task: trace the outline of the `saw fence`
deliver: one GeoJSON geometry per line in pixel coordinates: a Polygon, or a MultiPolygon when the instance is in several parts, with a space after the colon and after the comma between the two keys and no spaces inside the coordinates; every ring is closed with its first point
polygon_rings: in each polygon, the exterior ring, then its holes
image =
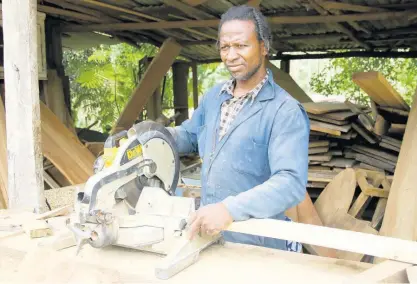
{"type": "MultiPolygon", "coordinates": [[[[355,280],[371,282],[385,281],[412,283],[416,279],[417,250],[415,230],[415,203],[417,192],[413,176],[417,171],[417,166],[413,157],[417,156],[417,100],[409,107],[380,73],[376,72],[354,74],[353,79],[371,98],[373,107],[367,108],[347,102],[343,103],[304,103],[311,122],[309,161],[308,193],[304,201],[286,212],[295,222],[291,223],[272,220],[252,220],[233,223],[227,230],[302,242],[304,249],[303,254],[299,254],[235,244],[215,245],[200,253],[198,262],[165,282],[184,283],[193,276],[217,282],[222,274],[223,280],[249,282],[260,277],[266,282],[273,282],[279,277],[288,281],[323,279],[331,281],[350,281],[355,280]],[[217,273],[206,273],[212,269],[217,269],[217,273]]],[[[64,117],[58,117],[53,111],[53,104],[47,101],[41,104],[42,136],[42,150],[45,160],[45,180],[49,186],[45,192],[47,202],[51,210],[42,215],[25,212],[2,211],[0,217],[0,258],[8,258],[9,262],[0,261],[0,270],[6,279],[13,281],[62,281],[85,280],[88,276],[93,281],[139,282],[158,281],[153,274],[153,268],[162,257],[114,247],[107,250],[83,249],[79,256],[75,258],[75,240],[65,227],[65,220],[72,214],[75,189],[82,189],[83,184],[92,173],[94,158],[102,152],[102,143],[86,143],[78,138],[76,131],[64,117]],[[48,264],[41,267],[36,264],[41,261],[48,264]],[[66,273],[59,267],[71,267],[66,273]]],[[[183,159],[182,177],[198,177],[198,165],[183,159]]],[[[180,184],[178,188],[182,195],[199,199],[199,186],[180,184]]],[[[0,183],[3,205],[7,199],[7,176],[2,169],[0,183]]],[[[6,163],[5,135],[1,135],[0,152],[3,168],[6,163]]],[[[0,132],[5,133],[4,107],[2,105],[0,132]]]]}

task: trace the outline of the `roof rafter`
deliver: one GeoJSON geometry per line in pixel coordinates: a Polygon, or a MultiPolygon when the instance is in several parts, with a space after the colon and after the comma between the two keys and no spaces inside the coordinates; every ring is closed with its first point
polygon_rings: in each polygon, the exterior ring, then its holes
{"type": "MultiPolygon", "coordinates": [[[[417,10],[407,10],[409,11],[391,12],[365,13],[344,15],[310,16],[278,16],[268,17],[269,23],[273,25],[278,24],[300,24],[323,23],[338,23],[352,21],[378,21],[402,18],[402,19],[406,19],[409,17],[417,16],[417,10]]],[[[144,30],[167,29],[180,29],[202,27],[217,27],[219,23],[219,19],[213,19],[211,20],[195,20],[173,21],[146,22],[138,23],[103,24],[99,25],[68,25],[63,29],[66,31],[105,31],[128,30],[144,30]]]]}

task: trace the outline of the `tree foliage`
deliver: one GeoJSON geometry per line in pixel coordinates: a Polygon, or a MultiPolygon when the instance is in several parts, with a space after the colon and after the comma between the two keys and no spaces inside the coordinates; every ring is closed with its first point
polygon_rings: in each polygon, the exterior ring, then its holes
{"type": "MultiPolygon", "coordinates": [[[[157,54],[159,48],[144,44],[139,49],[123,43],[118,45],[104,46],[82,50],[64,50],[64,65],[70,80],[71,96],[71,102],[74,120],[77,127],[85,127],[97,121],[95,129],[100,131],[107,132],[117,119],[128,101],[134,89],[139,83],[139,72],[139,61],[146,56],[152,57],[157,54]]],[[[198,88],[200,96],[220,79],[227,75],[227,71],[218,64],[198,65],[198,88]]],[[[172,71],[170,70],[166,75],[162,105],[167,115],[172,115],[173,111],[166,108],[173,108],[173,92],[172,71]]],[[[193,108],[192,91],[192,77],[191,68],[188,83],[189,107],[193,108]]]]}
{"type": "Polygon", "coordinates": [[[369,58],[339,58],[330,60],[328,65],[324,69],[319,72],[314,74],[310,83],[313,91],[327,96],[336,95],[343,95],[348,99],[357,103],[365,104],[369,103],[369,98],[352,80],[352,76],[355,72],[374,71],[380,72],[393,86],[402,96],[409,105],[416,88],[417,78],[417,59],[369,58]]]}

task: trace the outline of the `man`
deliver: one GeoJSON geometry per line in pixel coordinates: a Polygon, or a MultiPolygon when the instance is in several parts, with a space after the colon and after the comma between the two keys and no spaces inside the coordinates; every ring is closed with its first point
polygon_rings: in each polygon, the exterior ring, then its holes
{"type": "MultiPolygon", "coordinates": [[[[305,199],[308,165],[309,120],[301,105],[284,90],[274,82],[271,71],[266,68],[266,57],[270,48],[271,40],[270,31],[266,20],[260,12],[249,6],[231,7],[222,17],[220,22],[218,46],[221,58],[233,78],[224,84],[219,84],[207,92],[191,118],[175,128],[169,128],[177,143],[180,153],[198,152],[203,162],[201,174],[202,191],[201,206],[191,221],[191,238],[197,233],[216,234],[226,229],[231,222],[245,220],[252,218],[273,218],[286,221],[284,212],[305,199]]],[[[223,235],[226,241],[237,242],[287,250],[290,245],[287,241],[224,231],[223,235]]]]}

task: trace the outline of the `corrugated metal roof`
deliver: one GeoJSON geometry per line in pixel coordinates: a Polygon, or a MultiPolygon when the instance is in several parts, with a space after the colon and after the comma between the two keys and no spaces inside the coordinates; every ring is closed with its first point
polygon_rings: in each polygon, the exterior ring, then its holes
{"type": "MultiPolygon", "coordinates": [[[[355,49],[361,47],[358,40],[369,45],[374,48],[390,48],[396,43],[406,47],[409,42],[415,44],[413,40],[406,40],[407,34],[414,32],[401,33],[398,29],[416,26],[415,33],[417,33],[417,24],[416,19],[410,20],[404,17],[395,19],[371,21],[358,21],[353,24],[346,22],[342,23],[284,24],[275,24],[271,26],[275,41],[273,45],[277,51],[284,52],[310,51],[332,49],[355,49]],[[340,25],[352,32],[355,38],[349,36],[340,29],[340,25]]],[[[167,6],[163,0],[101,0],[96,2],[106,3],[107,7],[81,1],[76,5],[92,9],[106,16],[110,16],[122,22],[149,21],[135,12],[145,13],[156,18],[179,21],[184,20],[190,20],[196,17],[192,9],[198,9],[218,18],[229,8],[235,5],[245,4],[248,0],[211,0],[183,11],[179,8],[167,6]]],[[[160,41],[170,36],[179,40],[196,41],[193,43],[189,42],[182,52],[184,56],[194,59],[204,60],[218,57],[218,53],[213,45],[196,45],[200,41],[214,40],[216,33],[212,33],[212,37],[208,36],[209,30],[202,28],[192,28],[188,29],[168,29],[142,32],[151,40],[160,41]],[[199,32],[190,32],[192,30],[199,32]]],[[[318,11],[308,5],[309,1],[301,0],[262,0],[259,8],[266,16],[289,16],[320,15],[318,11]]],[[[335,2],[348,3],[358,5],[383,8],[389,11],[409,11],[414,8],[417,16],[417,0],[331,0],[335,2]]],[[[89,23],[67,15],[60,15],[59,18],[64,21],[78,22],[84,26],[89,23]]],[[[360,12],[343,10],[339,13],[348,14],[366,14],[360,12]]],[[[71,10],[70,8],[58,7],[52,4],[44,3],[57,8],[71,10]]],[[[132,31],[123,31],[124,34],[132,34],[132,31]]],[[[54,13],[48,16],[58,17],[54,13]]],[[[328,13],[334,13],[331,9],[328,13]]]]}

